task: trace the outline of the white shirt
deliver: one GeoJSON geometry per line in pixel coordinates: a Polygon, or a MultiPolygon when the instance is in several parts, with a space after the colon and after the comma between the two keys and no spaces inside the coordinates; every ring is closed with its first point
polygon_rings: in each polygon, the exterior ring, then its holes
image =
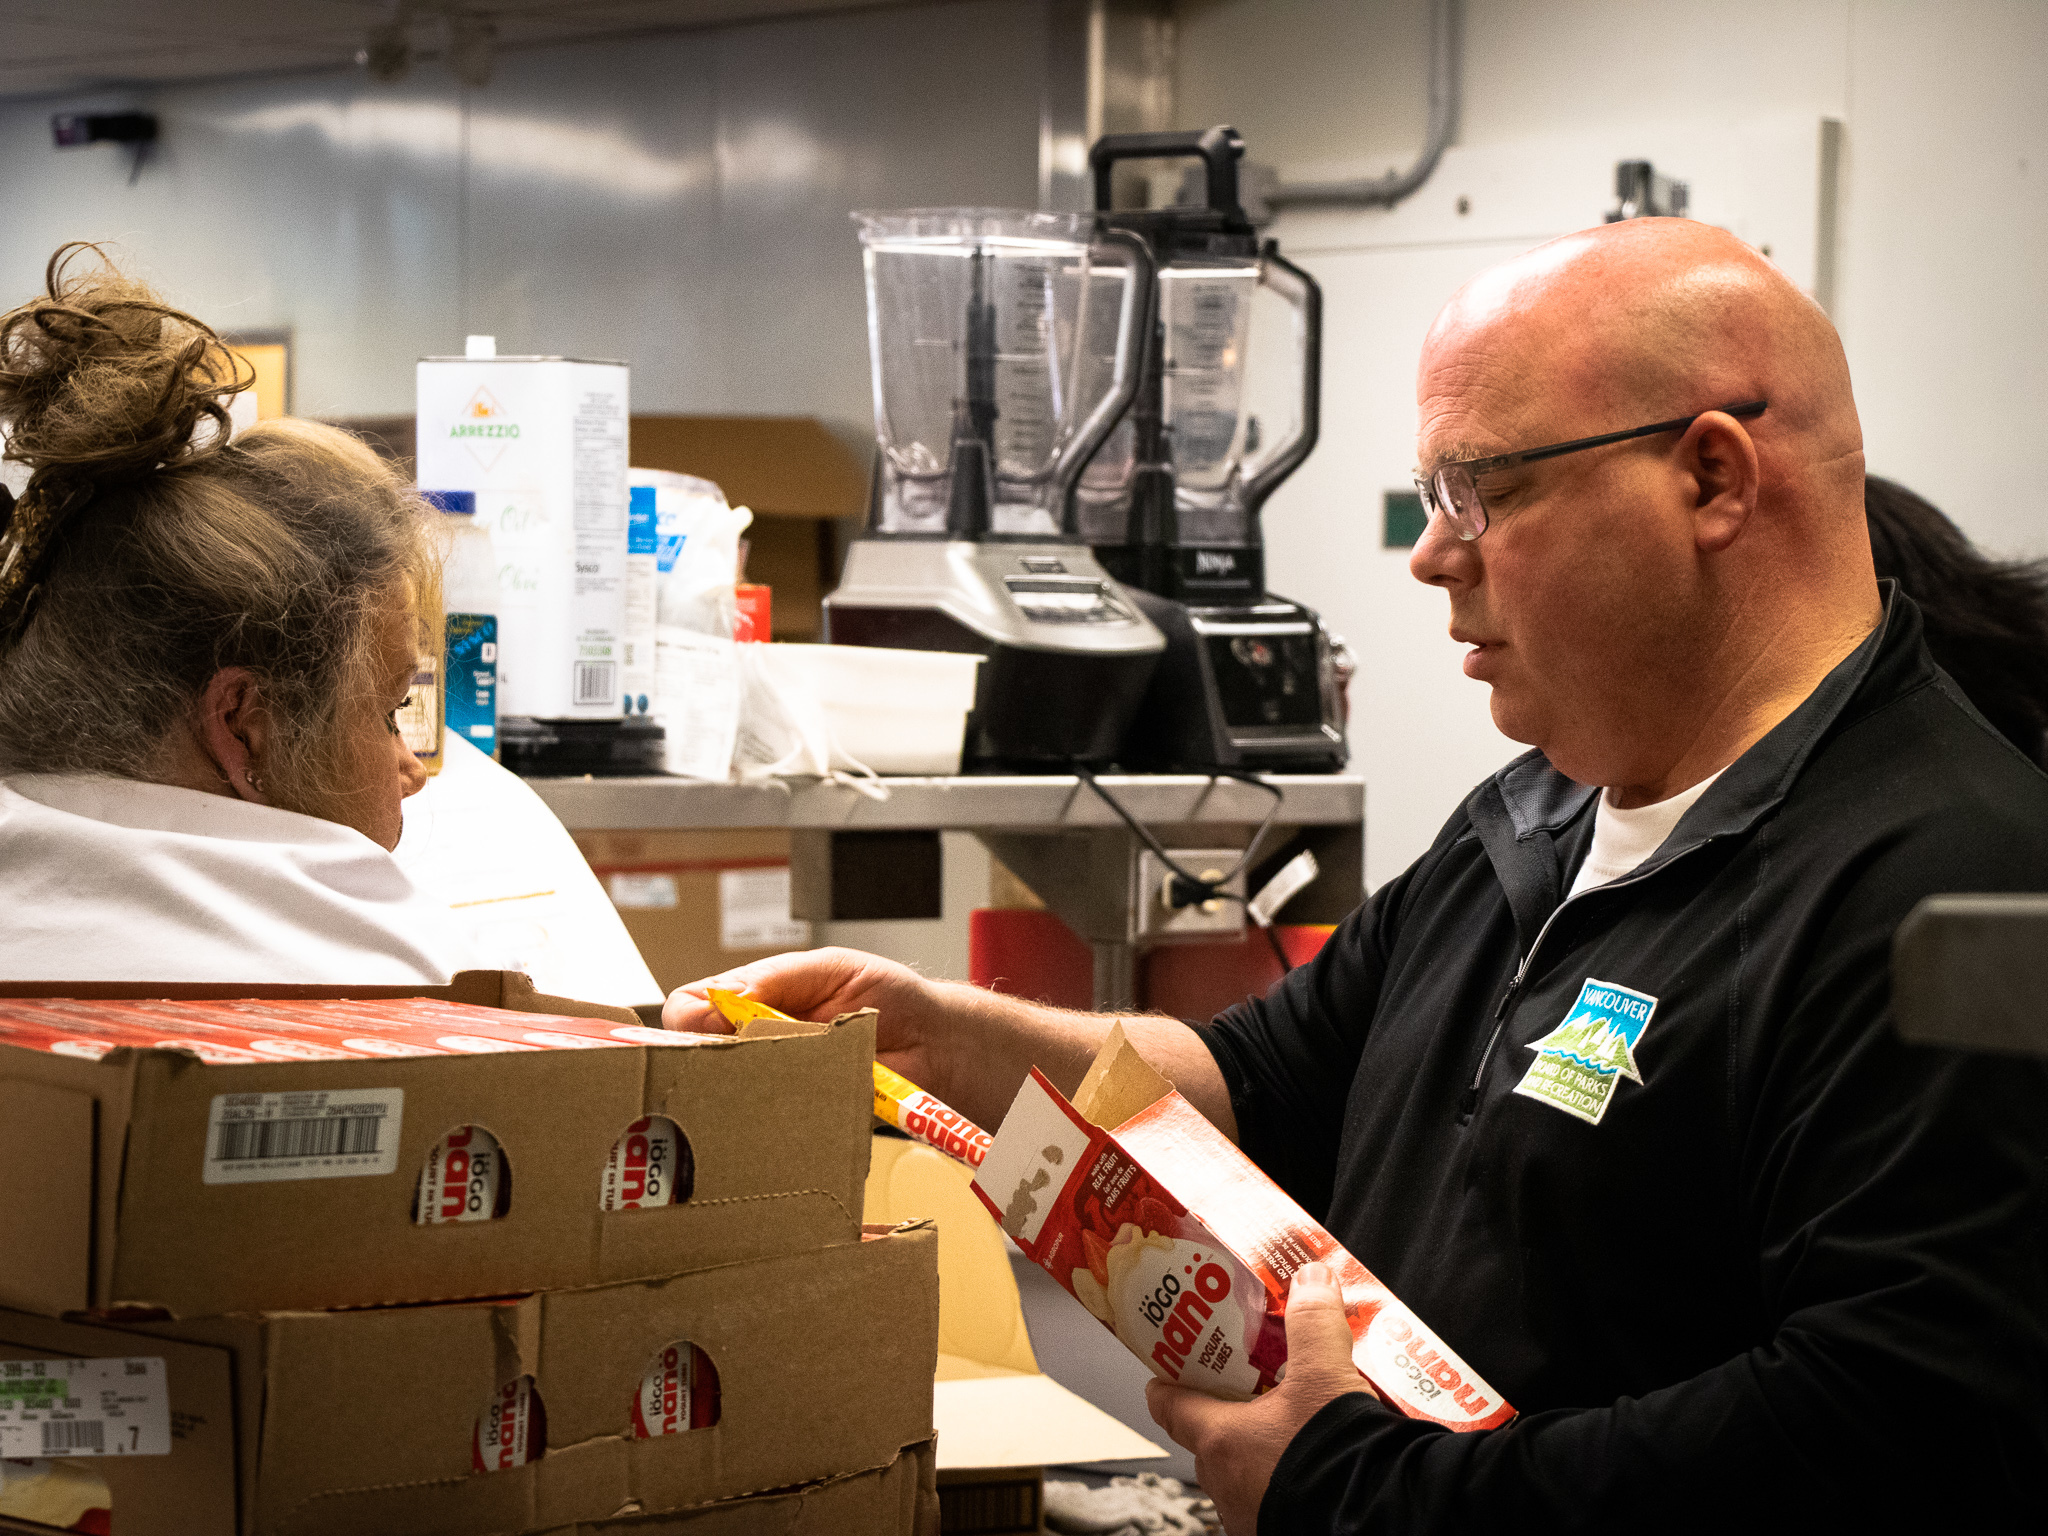
{"type": "Polygon", "coordinates": [[[25,775],[0,780],[0,977],[8,980],[296,983],[333,985],[440,984],[473,961],[439,904],[425,899],[387,852],[355,829],[300,814],[195,790],[95,775],[25,775]]]}
{"type": "Polygon", "coordinates": [[[1657,851],[1686,812],[1719,777],[1718,773],[1665,800],[1637,808],[1622,808],[1615,804],[1613,788],[1603,789],[1596,811],[1592,842],[1566,898],[1626,876],[1657,851]]]}
{"type": "Polygon", "coordinates": [[[525,782],[453,732],[444,737],[442,771],[403,803],[404,827],[395,860],[420,890],[442,907],[484,967],[524,971],[543,993],[627,1007],[661,1003],[663,994],[617,911],[566,827],[525,782]]]}

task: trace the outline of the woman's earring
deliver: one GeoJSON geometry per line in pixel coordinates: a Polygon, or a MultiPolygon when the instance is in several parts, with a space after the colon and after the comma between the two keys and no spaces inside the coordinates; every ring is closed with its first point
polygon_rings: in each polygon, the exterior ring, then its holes
{"type": "Polygon", "coordinates": [[[255,772],[245,770],[244,778],[250,789],[260,794],[264,792],[262,782],[255,772]]]}

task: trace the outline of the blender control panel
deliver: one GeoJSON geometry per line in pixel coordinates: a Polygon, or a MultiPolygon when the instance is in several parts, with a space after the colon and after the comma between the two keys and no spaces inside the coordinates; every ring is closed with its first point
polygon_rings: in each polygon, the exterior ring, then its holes
{"type": "Polygon", "coordinates": [[[1131,625],[1139,622],[1137,612],[1104,581],[1084,577],[1004,576],[1003,583],[1020,613],[1033,622],[1067,625],[1131,625]]]}

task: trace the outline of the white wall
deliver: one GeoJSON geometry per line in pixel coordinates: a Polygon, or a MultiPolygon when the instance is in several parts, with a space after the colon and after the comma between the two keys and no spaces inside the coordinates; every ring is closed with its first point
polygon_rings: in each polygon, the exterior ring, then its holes
{"type": "MultiPolygon", "coordinates": [[[[1929,495],[1983,545],[2007,554],[2048,555],[2048,499],[2032,493],[2048,409],[2048,307],[2040,298],[2048,236],[2048,7],[2033,0],[1728,0],[1709,8],[1631,0],[1465,0],[1461,146],[1482,152],[1591,135],[1626,159],[1650,141],[1737,135],[1768,119],[1838,117],[1845,123],[1836,312],[1853,369],[1871,466],[1929,495]]],[[[1434,309],[1466,276],[1516,250],[1516,243],[1437,236],[1402,245],[1387,238],[1402,213],[1286,214],[1271,231],[1325,282],[1328,297],[1324,445],[1268,508],[1269,568],[1276,588],[1323,608],[1361,653],[1353,694],[1354,761],[1369,777],[1368,884],[1378,885],[1415,858],[1467,788],[1519,748],[1491,730],[1483,687],[1461,677],[1441,597],[1406,577],[1406,552],[1379,548],[1380,492],[1407,485],[1415,420],[1411,379],[1421,336],[1434,309]]],[[[1246,133],[1251,155],[1291,176],[1374,175],[1412,160],[1426,123],[1427,0],[1182,0],[1176,109],[1182,127],[1230,121],[1246,133]]],[[[1590,197],[1584,223],[1596,222],[1603,205],[1590,197]]]]}

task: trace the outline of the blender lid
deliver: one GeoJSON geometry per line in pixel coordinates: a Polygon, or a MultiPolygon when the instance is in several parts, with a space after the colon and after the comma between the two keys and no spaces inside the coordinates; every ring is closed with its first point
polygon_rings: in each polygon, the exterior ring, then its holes
{"type": "Polygon", "coordinates": [[[853,210],[848,216],[860,226],[860,239],[867,244],[883,241],[948,243],[963,240],[1086,245],[1097,222],[1092,214],[983,206],[933,207],[892,210],[853,210]]]}

